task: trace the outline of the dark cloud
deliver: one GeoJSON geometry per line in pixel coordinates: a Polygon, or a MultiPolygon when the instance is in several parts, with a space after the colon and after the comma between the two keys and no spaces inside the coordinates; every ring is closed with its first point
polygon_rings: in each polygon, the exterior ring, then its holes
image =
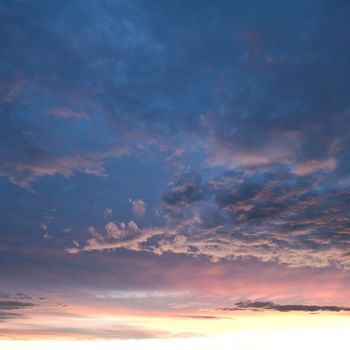
{"type": "Polygon", "coordinates": [[[13,294],[9,293],[0,293],[0,299],[5,300],[3,299],[9,300],[13,299],[22,300],[31,300],[34,298],[31,296],[21,292],[18,292],[13,294]]]}
{"type": "Polygon", "coordinates": [[[171,184],[168,192],[162,195],[162,199],[166,206],[173,207],[183,207],[199,201],[204,199],[206,192],[200,176],[197,172],[192,171],[185,173],[179,175],[171,184]]]}
{"type": "Polygon", "coordinates": [[[37,306],[36,304],[22,300],[32,300],[32,296],[19,292],[18,293],[12,294],[8,293],[4,293],[0,294],[0,298],[3,300],[0,300],[0,322],[3,322],[9,320],[21,318],[25,317],[23,310],[31,309],[37,306]],[[12,312],[12,310],[19,310],[22,312],[12,312]]]}
{"type": "Polygon", "coordinates": [[[12,310],[30,308],[37,306],[35,304],[26,302],[18,301],[12,301],[4,300],[6,301],[0,300],[0,309],[3,310],[12,310]]]}
{"type": "Polygon", "coordinates": [[[272,302],[266,301],[243,301],[235,304],[235,308],[222,308],[219,310],[226,311],[237,311],[242,310],[263,311],[268,310],[284,312],[291,312],[295,311],[308,312],[350,312],[350,307],[334,306],[307,305],[292,304],[290,305],[287,304],[285,305],[276,304],[272,302]]]}

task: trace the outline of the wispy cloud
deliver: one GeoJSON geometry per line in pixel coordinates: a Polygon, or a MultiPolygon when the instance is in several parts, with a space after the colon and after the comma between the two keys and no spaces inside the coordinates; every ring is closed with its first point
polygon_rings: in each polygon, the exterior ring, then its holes
{"type": "Polygon", "coordinates": [[[104,164],[107,160],[124,156],[129,153],[127,147],[116,147],[103,152],[96,152],[88,154],[79,154],[63,157],[52,156],[45,154],[38,156],[33,159],[29,154],[22,159],[12,159],[6,162],[2,162],[2,166],[0,166],[0,175],[8,177],[11,182],[24,188],[31,189],[31,183],[41,177],[59,175],[67,178],[71,176],[75,173],[83,173],[98,176],[106,176],[104,164]]]}
{"type": "Polygon", "coordinates": [[[0,332],[1,339],[41,339],[39,340],[48,339],[53,339],[57,340],[64,339],[78,340],[121,339],[137,339],[160,338],[167,338],[173,336],[169,333],[155,330],[154,331],[140,327],[119,324],[115,326],[99,327],[86,326],[86,327],[43,325],[45,324],[39,326],[31,325],[18,329],[7,327],[1,327],[0,332]]]}
{"type": "Polygon", "coordinates": [[[267,311],[265,310],[284,312],[292,312],[296,311],[305,312],[350,312],[350,307],[338,306],[328,306],[314,305],[292,304],[287,304],[283,305],[274,303],[269,301],[243,301],[235,304],[235,307],[231,308],[222,308],[218,310],[227,311],[252,310],[253,311],[267,311]]]}
{"type": "Polygon", "coordinates": [[[77,121],[77,122],[88,118],[88,114],[84,111],[76,111],[66,107],[57,107],[47,112],[50,115],[54,116],[55,118],[62,119],[66,119],[70,120],[77,121]]]}

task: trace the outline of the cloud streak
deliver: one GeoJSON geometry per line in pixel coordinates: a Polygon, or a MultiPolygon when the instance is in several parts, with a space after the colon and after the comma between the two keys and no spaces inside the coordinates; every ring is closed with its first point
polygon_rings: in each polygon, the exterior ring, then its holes
{"type": "Polygon", "coordinates": [[[6,176],[13,183],[27,189],[31,189],[31,183],[40,178],[47,176],[54,176],[59,175],[67,178],[76,173],[81,173],[98,176],[106,176],[104,164],[107,160],[124,156],[128,154],[128,150],[124,147],[119,148],[117,147],[103,152],[98,152],[90,154],[79,154],[63,157],[54,157],[43,154],[34,158],[34,159],[27,155],[21,160],[16,160],[12,159],[8,161],[3,161],[0,167],[0,176],[6,176]]]}
{"type": "Polygon", "coordinates": [[[267,301],[243,301],[235,304],[235,308],[224,308],[218,309],[224,311],[237,311],[241,310],[262,311],[266,311],[293,312],[307,312],[311,313],[318,312],[350,312],[350,308],[341,306],[326,306],[314,305],[292,304],[288,304],[282,305],[267,301]]]}
{"type": "Polygon", "coordinates": [[[10,294],[4,293],[0,295],[0,322],[4,322],[8,320],[22,318],[25,316],[23,312],[24,310],[31,309],[38,305],[28,301],[32,299],[31,297],[23,293],[10,294]],[[21,312],[12,312],[17,310],[21,312]]]}

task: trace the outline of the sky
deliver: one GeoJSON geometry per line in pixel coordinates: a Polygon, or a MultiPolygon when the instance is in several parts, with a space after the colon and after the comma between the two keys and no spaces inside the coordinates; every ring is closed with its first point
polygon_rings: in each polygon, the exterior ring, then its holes
{"type": "Polygon", "coordinates": [[[77,348],[96,349],[166,349],[253,349],[346,349],[350,320],[350,5],[348,1],[336,0],[253,1],[165,0],[0,0],[0,348],[6,350],[77,348]]]}

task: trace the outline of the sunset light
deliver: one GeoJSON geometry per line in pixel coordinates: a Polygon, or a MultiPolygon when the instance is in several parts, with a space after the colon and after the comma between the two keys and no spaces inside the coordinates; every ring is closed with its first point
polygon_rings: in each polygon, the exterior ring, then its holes
{"type": "Polygon", "coordinates": [[[330,350],[350,350],[350,1],[335,0],[0,0],[0,350],[330,350]]]}

